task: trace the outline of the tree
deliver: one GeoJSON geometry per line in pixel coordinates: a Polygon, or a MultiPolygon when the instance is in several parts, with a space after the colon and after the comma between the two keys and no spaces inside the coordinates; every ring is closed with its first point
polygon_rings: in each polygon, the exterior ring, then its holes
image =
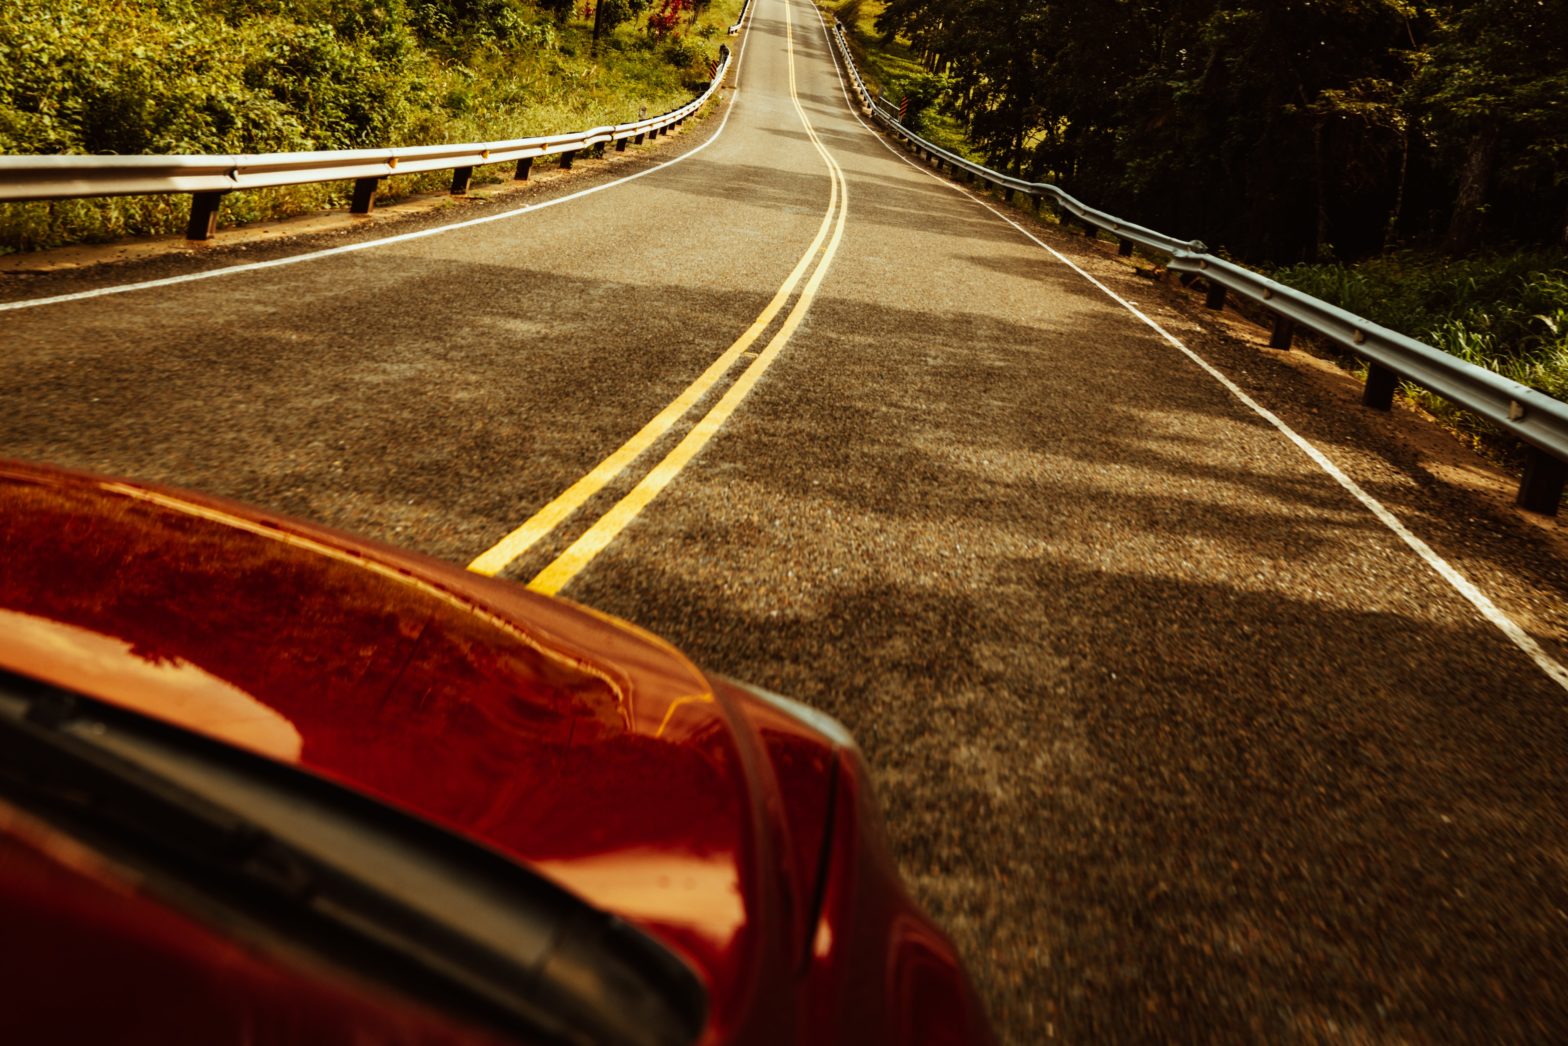
{"type": "Polygon", "coordinates": [[[1458,172],[1447,217],[1445,247],[1456,253],[1472,249],[1484,239],[1489,225],[1501,226],[1501,233],[1528,239],[1547,217],[1559,242],[1568,245],[1568,0],[1476,0],[1453,6],[1411,88],[1425,138],[1442,165],[1458,172]]]}

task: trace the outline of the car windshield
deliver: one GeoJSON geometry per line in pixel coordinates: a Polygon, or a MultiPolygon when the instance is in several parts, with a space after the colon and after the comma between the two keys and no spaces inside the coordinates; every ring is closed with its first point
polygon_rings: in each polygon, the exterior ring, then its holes
{"type": "Polygon", "coordinates": [[[297,769],[31,678],[0,670],[0,795],[146,874],[151,888],[174,905],[194,896],[229,921],[253,925],[461,1016],[528,1039],[660,1044],[692,1042],[705,1024],[706,998],[700,982],[681,961],[645,934],[561,889],[528,868],[446,830],[297,769]]]}

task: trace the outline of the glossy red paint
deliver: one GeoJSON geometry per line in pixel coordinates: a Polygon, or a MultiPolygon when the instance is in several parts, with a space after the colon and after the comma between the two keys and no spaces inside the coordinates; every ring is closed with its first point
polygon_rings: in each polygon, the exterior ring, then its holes
{"type": "MultiPolygon", "coordinates": [[[[438,561],[219,499],[18,463],[0,463],[0,665],[158,716],[303,768],[433,820],[536,867],[588,900],[643,927],[693,964],[711,994],[707,1042],[989,1041],[984,1019],[949,943],[905,897],[883,843],[864,774],[852,744],[765,697],[710,679],[669,645],[624,623],[438,561]]],[[[117,939],[143,932],[182,943],[171,955],[222,954],[234,980],[212,1000],[229,999],[235,1039],[257,1035],[248,986],[273,978],[324,985],[302,1000],[288,1027],[358,1028],[380,1041],[386,1013],[414,1029],[396,1003],[377,1008],[360,987],[333,987],[283,957],[243,952],[180,915],[139,897],[126,905],[142,930],[107,921],[117,939]]],[[[73,929],[52,939],[40,924],[31,943],[68,955],[84,949],[103,912],[99,892],[126,888],[85,866],[61,877],[56,906],[73,929]]],[[[0,903],[14,910],[40,889],[36,874],[19,894],[10,871],[46,857],[28,838],[8,830],[0,871],[0,903]]],[[[119,974],[153,993],[168,990],[132,966],[119,974]]],[[[288,1010],[289,991],[267,1003],[288,1010]]]]}

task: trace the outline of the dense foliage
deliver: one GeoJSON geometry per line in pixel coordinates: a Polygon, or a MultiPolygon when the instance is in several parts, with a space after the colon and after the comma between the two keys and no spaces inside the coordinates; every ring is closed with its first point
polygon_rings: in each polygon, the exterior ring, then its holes
{"type": "MultiPolygon", "coordinates": [[[[241,153],[472,141],[559,132],[675,107],[707,79],[706,59],[717,53],[721,19],[739,9],[739,0],[699,24],[690,0],[679,23],[651,30],[636,19],[651,8],[647,0],[603,0],[602,40],[593,39],[594,7],[551,0],[28,0],[9,4],[0,23],[0,153],[241,153]]],[[[127,198],[0,206],[0,252],[75,240],[179,229],[185,201],[167,198],[127,198]]],[[[302,186],[225,197],[226,218],[249,219],[296,212],[336,201],[344,186],[302,186]]]]}
{"type": "Polygon", "coordinates": [[[1459,253],[1490,243],[1568,244],[1568,0],[889,0],[875,22],[881,33],[906,38],[930,71],[945,78],[948,102],[995,165],[1057,182],[1095,204],[1180,235],[1197,237],[1257,263],[1365,256],[1398,244],[1424,244],[1459,253]]]}

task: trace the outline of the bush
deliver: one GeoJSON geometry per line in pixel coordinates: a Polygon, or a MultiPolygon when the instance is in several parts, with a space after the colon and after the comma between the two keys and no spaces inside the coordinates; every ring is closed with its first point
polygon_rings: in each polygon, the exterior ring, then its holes
{"type": "Polygon", "coordinates": [[[945,75],[923,72],[910,76],[892,80],[890,86],[890,100],[897,104],[907,97],[908,106],[903,123],[912,130],[918,131],[924,128],[926,114],[936,108],[950,89],[950,79],[945,75]]]}
{"type": "Polygon", "coordinates": [[[685,37],[675,36],[667,40],[661,49],[662,55],[671,66],[684,71],[694,69],[705,57],[704,48],[698,43],[685,37]]]}

